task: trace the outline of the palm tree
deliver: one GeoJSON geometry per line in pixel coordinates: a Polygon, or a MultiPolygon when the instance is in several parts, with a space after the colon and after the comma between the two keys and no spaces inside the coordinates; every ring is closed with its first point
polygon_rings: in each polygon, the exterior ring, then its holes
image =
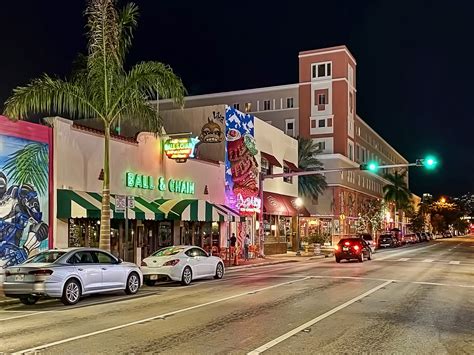
{"type": "Polygon", "coordinates": [[[110,140],[110,132],[117,124],[119,120],[123,122],[129,120],[144,129],[158,133],[161,127],[161,119],[149,104],[149,100],[157,93],[162,97],[173,98],[178,104],[182,104],[185,93],[185,89],[180,79],[175,75],[170,67],[158,62],[142,62],[135,65],[128,71],[124,68],[126,54],[130,49],[134,30],[137,26],[138,8],[135,4],[129,3],[119,11],[116,6],[116,0],[88,0],[86,11],[87,22],[86,27],[88,40],[87,55],[80,56],[79,67],[69,81],[46,75],[32,81],[26,86],[16,88],[5,104],[5,115],[14,119],[22,119],[31,113],[51,113],[68,116],[72,119],[98,119],[102,121],[104,129],[104,162],[103,189],[99,247],[110,251],[110,175],[109,170],[110,140]]]}
{"type": "MultiPolygon", "coordinates": [[[[311,138],[298,137],[298,167],[304,171],[315,171],[323,169],[323,164],[315,157],[319,154],[321,154],[321,150],[318,144],[316,144],[311,138]]],[[[298,181],[298,189],[301,194],[312,199],[316,199],[318,195],[323,193],[327,186],[325,175],[319,174],[311,175],[299,176],[298,181]]]]}
{"type": "Polygon", "coordinates": [[[384,178],[390,182],[383,187],[384,194],[384,198],[386,202],[391,202],[395,204],[395,217],[398,210],[407,208],[411,203],[411,194],[407,187],[406,178],[406,170],[403,173],[385,174],[384,178]]]}

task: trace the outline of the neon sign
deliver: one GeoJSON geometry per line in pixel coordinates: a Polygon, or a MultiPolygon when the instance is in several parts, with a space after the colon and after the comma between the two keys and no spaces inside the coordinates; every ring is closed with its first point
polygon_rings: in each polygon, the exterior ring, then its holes
{"type": "Polygon", "coordinates": [[[237,207],[238,208],[241,215],[249,215],[257,212],[258,214],[261,210],[261,199],[257,197],[253,196],[248,197],[244,198],[240,192],[237,196],[236,208],[237,207]]]}
{"type": "Polygon", "coordinates": [[[171,178],[167,180],[163,177],[158,177],[155,185],[155,178],[152,176],[138,174],[131,172],[126,172],[126,187],[131,188],[136,188],[150,190],[168,191],[168,192],[180,194],[195,194],[195,184],[193,181],[183,180],[179,180],[171,178]]]}
{"type": "Polygon", "coordinates": [[[176,160],[176,162],[182,163],[186,162],[188,158],[194,158],[194,151],[195,147],[199,142],[199,138],[172,138],[174,139],[169,139],[165,141],[164,146],[164,151],[167,157],[170,159],[176,160]]]}

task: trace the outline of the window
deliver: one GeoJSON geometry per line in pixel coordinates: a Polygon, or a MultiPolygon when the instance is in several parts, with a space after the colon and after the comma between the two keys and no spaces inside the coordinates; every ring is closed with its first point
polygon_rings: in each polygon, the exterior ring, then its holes
{"type": "Polygon", "coordinates": [[[261,161],[261,170],[263,174],[267,175],[272,173],[271,165],[270,164],[268,160],[264,158],[262,158],[261,161]]]}
{"type": "MultiPolygon", "coordinates": [[[[287,183],[292,183],[292,176],[288,176],[290,177],[283,177],[283,181],[287,183]]],[[[285,173],[289,173],[291,172],[289,168],[286,166],[283,167],[283,172],[285,173]]]]}
{"type": "Polygon", "coordinates": [[[312,78],[321,78],[330,77],[331,75],[331,64],[332,63],[328,62],[327,63],[323,63],[313,64],[312,67],[312,78]]]}
{"type": "Polygon", "coordinates": [[[287,98],[286,101],[287,105],[285,106],[288,108],[293,108],[294,106],[294,99],[292,98],[287,98]]]}
{"type": "Polygon", "coordinates": [[[315,119],[311,119],[311,128],[316,128],[316,120],[315,119]]]}
{"type": "Polygon", "coordinates": [[[186,255],[190,257],[206,257],[208,256],[206,252],[203,250],[199,248],[192,248],[185,252],[186,255]]]}
{"type": "Polygon", "coordinates": [[[333,123],[333,119],[332,118],[328,118],[327,121],[327,127],[332,127],[333,123]]]}
{"type": "Polygon", "coordinates": [[[72,259],[72,263],[78,263],[82,264],[91,263],[97,263],[96,259],[95,261],[91,252],[87,251],[79,251],[81,252],[77,252],[71,259],[72,259]]]}
{"type": "Polygon", "coordinates": [[[353,94],[351,93],[349,93],[349,105],[350,113],[353,113],[353,94]]]}
{"type": "Polygon", "coordinates": [[[326,95],[324,94],[318,94],[318,105],[324,105],[328,104],[326,95]]]}
{"type": "Polygon", "coordinates": [[[272,109],[270,107],[270,100],[264,100],[264,110],[268,110],[272,109]]]}
{"type": "Polygon", "coordinates": [[[234,109],[239,110],[240,108],[240,104],[238,103],[234,103],[233,105],[234,109]]]}
{"type": "Polygon", "coordinates": [[[350,142],[348,146],[348,151],[349,159],[352,160],[353,160],[353,146],[350,142]]]}
{"type": "Polygon", "coordinates": [[[245,102],[245,112],[250,112],[251,110],[252,105],[251,102],[247,102],[246,104],[245,102]]]}
{"type": "Polygon", "coordinates": [[[325,119],[321,119],[319,120],[318,121],[318,127],[322,128],[326,126],[326,121],[325,119]]]}
{"type": "Polygon", "coordinates": [[[318,149],[324,151],[326,147],[325,146],[325,141],[322,141],[317,143],[318,149]]]}
{"type": "Polygon", "coordinates": [[[290,136],[295,136],[295,119],[286,119],[285,122],[285,133],[290,136]]]}
{"type": "Polygon", "coordinates": [[[95,252],[96,255],[99,263],[104,264],[112,264],[116,263],[116,260],[109,255],[105,253],[101,252],[95,252]]]}
{"type": "Polygon", "coordinates": [[[357,128],[357,133],[359,137],[361,134],[361,130],[359,126],[357,128]]]}
{"type": "Polygon", "coordinates": [[[355,151],[355,157],[358,162],[360,159],[360,148],[358,144],[356,144],[355,151]]]}

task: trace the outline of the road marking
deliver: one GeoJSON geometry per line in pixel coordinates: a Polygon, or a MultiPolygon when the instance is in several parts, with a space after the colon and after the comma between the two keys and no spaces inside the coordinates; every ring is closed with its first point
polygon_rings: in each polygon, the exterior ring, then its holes
{"type": "Polygon", "coordinates": [[[310,327],[324,319],[343,309],[375,292],[393,282],[389,280],[354,298],[342,304],[319,316],[286,333],[275,339],[265,344],[254,350],[246,354],[249,355],[256,355],[261,353],[271,348],[305,329],[310,327]]]}
{"type": "Polygon", "coordinates": [[[1,318],[0,321],[4,321],[16,319],[27,317],[33,316],[45,313],[49,313],[45,311],[40,311],[38,312],[32,313],[16,316],[5,318],[1,318]]]}
{"type": "Polygon", "coordinates": [[[290,281],[246,292],[212,301],[180,309],[166,313],[143,319],[108,328],[84,334],[41,345],[27,349],[18,351],[12,354],[21,354],[34,352],[55,346],[81,339],[117,330],[159,319],[164,319],[171,316],[207,306],[223,302],[245,296],[254,294],[283,286],[310,279],[310,277],[303,277],[305,278],[290,281]]]}
{"type": "Polygon", "coordinates": [[[404,262],[410,260],[410,258],[402,258],[397,261],[400,261],[404,262]]]}
{"type": "Polygon", "coordinates": [[[385,260],[389,258],[395,257],[409,253],[410,253],[422,250],[420,251],[422,251],[435,246],[438,246],[438,244],[434,244],[430,245],[414,249],[410,249],[402,251],[397,253],[391,254],[381,258],[377,258],[377,260],[385,260]]]}
{"type": "Polygon", "coordinates": [[[430,263],[434,261],[435,260],[431,259],[425,259],[421,262],[430,263]]]}
{"type": "Polygon", "coordinates": [[[454,265],[459,265],[460,263],[460,261],[450,261],[449,264],[454,265]]]}

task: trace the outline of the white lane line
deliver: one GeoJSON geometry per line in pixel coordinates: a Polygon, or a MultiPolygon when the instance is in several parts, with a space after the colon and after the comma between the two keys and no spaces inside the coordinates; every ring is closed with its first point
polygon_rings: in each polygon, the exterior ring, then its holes
{"type": "Polygon", "coordinates": [[[97,335],[121,329],[135,325],[142,324],[153,320],[164,319],[170,316],[200,308],[219,303],[245,296],[255,294],[259,292],[265,291],[279,287],[310,279],[310,277],[303,277],[305,278],[290,281],[266,287],[250,291],[208,302],[184,308],[147,318],[100,330],[80,335],[41,345],[31,348],[18,351],[12,354],[21,354],[34,352],[73,341],[97,335]]]}
{"type": "Polygon", "coordinates": [[[32,313],[16,316],[5,318],[0,318],[0,322],[3,321],[11,320],[16,319],[27,317],[33,316],[45,313],[49,313],[45,311],[40,311],[38,312],[32,313]]]}
{"type": "Polygon", "coordinates": [[[431,259],[425,259],[421,262],[430,263],[434,261],[435,260],[431,259]]]}
{"type": "Polygon", "coordinates": [[[431,245],[430,245],[414,249],[405,250],[397,253],[391,254],[381,258],[377,258],[377,260],[385,260],[390,258],[397,257],[401,255],[418,251],[423,251],[429,248],[431,248],[438,245],[439,244],[433,244],[431,245]]]}
{"type": "Polygon", "coordinates": [[[450,261],[449,264],[454,265],[459,265],[460,263],[460,261],[450,261]]]}
{"type": "Polygon", "coordinates": [[[247,353],[247,355],[256,355],[261,353],[271,348],[307,328],[310,327],[324,319],[343,309],[375,292],[393,282],[389,280],[354,298],[342,304],[319,316],[286,333],[275,339],[265,344],[254,350],[247,353]]]}
{"type": "Polygon", "coordinates": [[[400,261],[404,262],[410,260],[410,258],[402,258],[397,261],[400,261]]]}

